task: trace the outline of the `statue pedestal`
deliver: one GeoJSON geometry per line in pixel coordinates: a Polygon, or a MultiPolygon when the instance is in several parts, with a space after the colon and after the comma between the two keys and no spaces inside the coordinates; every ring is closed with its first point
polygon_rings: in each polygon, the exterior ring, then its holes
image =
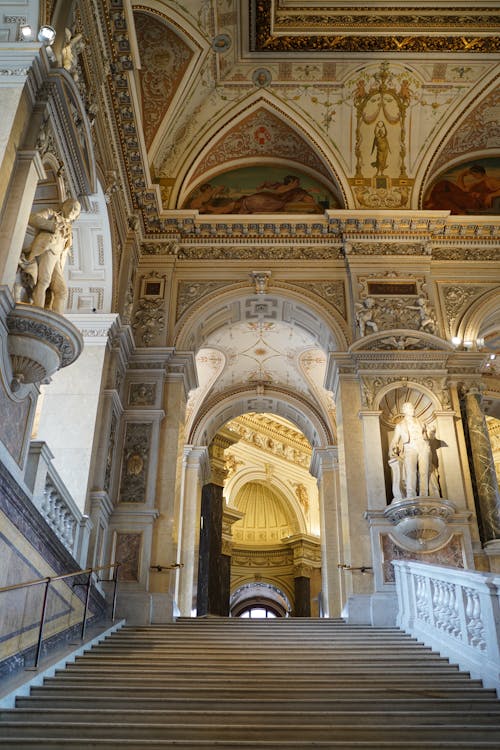
{"type": "Polygon", "coordinates": [[[7,316],[8,338],[8,349],[12,366],[11,390],[15,392],[25,384],[39,384],[60,369],[73,363],[79,356],[83,348],[83,340],[79,331],[62,315],[32,305],[16,304],[7,316]]]}

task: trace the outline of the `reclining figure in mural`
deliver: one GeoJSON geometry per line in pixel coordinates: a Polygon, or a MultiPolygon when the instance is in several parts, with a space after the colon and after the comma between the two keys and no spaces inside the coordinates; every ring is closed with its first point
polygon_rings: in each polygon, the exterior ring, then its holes
{"type": "Polygon", "coordinates": [[[67,255],[72,245],[72,223],[80,216],[81,207],[78,201],[70,198],[64,202],[61,211],[47,208],[30,216],[29,224],[38,231],[30,247],[23,253],[19,264],[21,272],[22,286],[33,288],[26,291],[27,298],[31,297],[34,305],[63,314],[66,305],[67,287],[64,277],[63,271],[67,255]]]}
{"type": "Polygon", "coordinates": [[[426,425],[415,416],[415,410],[412,402],[405,402],[402,407],[403,418],[396,426],[389,448],[389,460],[393,474],[393,491],[395,500],[401,499],[400,484],[400,461],[395,459],[402,459],[406,498],[423,497],[429,496],[429,482],[431,463],[431,452],[429,438],[426,425]]]}

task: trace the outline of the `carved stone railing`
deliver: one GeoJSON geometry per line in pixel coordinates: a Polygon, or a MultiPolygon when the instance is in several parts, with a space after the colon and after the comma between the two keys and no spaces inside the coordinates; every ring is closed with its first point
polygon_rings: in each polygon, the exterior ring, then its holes
{"type": "Polygon", "coordinates": [[[482,679],[485,686],[496,688],[500,697],[500,574],[488,573],[437,566],[418,562],[394,561],[399,611],[397,621],[398,626],[471,673],[472,677],[482,679]]]}
{"type": "Polygon", "coordinates": [[[90,534],[92,524],[90,518],[81,512],[52,464],[53,455],[45,442],[41,441],[31,441],[25,477],[25,481],[32,493],[32,499],[34,504],[59,539],[81,566],[85,568],[90,534]]]}

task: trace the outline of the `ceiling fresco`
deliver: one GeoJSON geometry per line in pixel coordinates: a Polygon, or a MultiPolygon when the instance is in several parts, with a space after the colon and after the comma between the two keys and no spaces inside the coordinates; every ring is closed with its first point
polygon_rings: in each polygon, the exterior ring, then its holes
{"type": "Polygon", "coordinates": [[[243,168],[212,177],[210,182],[204,183],[191,194],[183,207],[197,209],[200,213],[219,214],[302,213],[323,213],[325,209],[340,207],[339,201],[322,183],[291,168],[281,168],[264,166],[243,168]]]}
{"type": "Polygon", "coordinates": [[[465,162],[443,172],[433,181],[428,189],[423,202],[423,209],[440,210],[448,210],[453,214],[470,214],[474,215],[483,214],[500,215],[500,158],[487,158],[465,162]]]}

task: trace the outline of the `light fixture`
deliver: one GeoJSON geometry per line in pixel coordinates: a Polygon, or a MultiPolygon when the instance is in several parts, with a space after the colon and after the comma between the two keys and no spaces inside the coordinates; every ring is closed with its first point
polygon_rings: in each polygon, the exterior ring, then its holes
{"type": "Polygon", "coordinates": [[[30,24],[23,24],[19,26],[19,40],[28,42],[33,40],[33,30],[30,24]]]}
{"type": "Polygon", "coordinates": [[[490,360],[495,360],[496,358],[496,354],[492,353],[491,355],[490,353],[490,360]]]}
{"type": "Polygon", "coordinates": [[[461,343],[461,338],[457,336],[453,336],[451,340],[452,344],[455,346],[459,346],[461,343]]]}
{"type": "Polygon", "coordinates": [[[465,349],[472,349],[473,345],[473,341],[469,340],[467,340],[463,342],[463,345],[465,349]]]}
{"type": "Polygon", "coordinates": [[[38,41],[46,46],[51,46],[55,40],[56,35],[56,31],[52,26],[48,25],[42,25],[38,33],[38,41]]]}

